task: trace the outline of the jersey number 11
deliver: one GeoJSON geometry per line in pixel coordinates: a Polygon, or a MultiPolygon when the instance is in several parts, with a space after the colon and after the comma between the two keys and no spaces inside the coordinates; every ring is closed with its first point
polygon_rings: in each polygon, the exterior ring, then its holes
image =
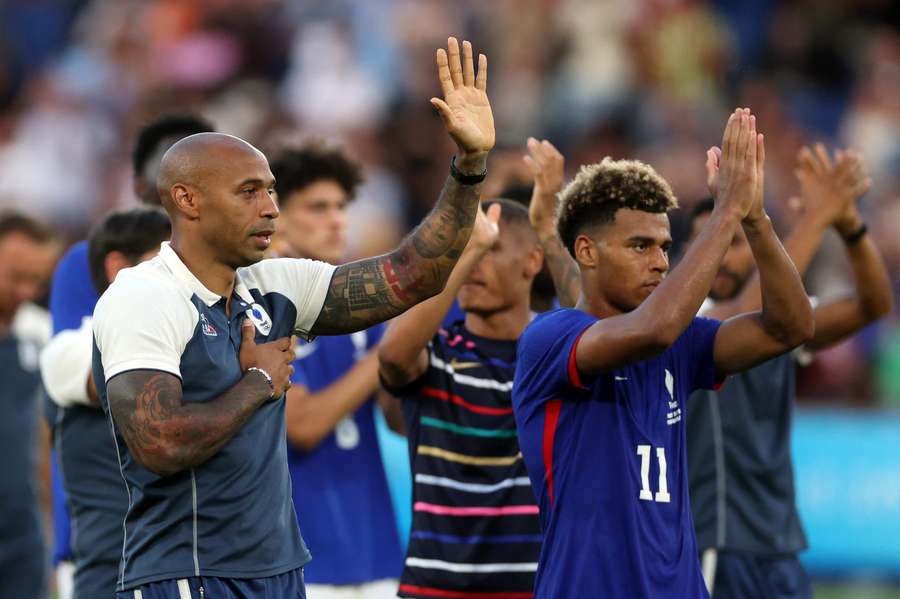
{"type": "Polygon", "coordinates": [[[668,489],[666,474],[667,474],[667,467],[665,455],[665,447],[660,447],[656,448],[656,454],[659,466],[659,476],[658,483],[659,489],[654,496],[650,488],[649,477],[651,454],[651,445],[637,445],[637,454],[641,459],[641,481],[642,487],[639,494],[639,500],[654,501],[664,503],[670,502],[670,496],[668,489]]]}

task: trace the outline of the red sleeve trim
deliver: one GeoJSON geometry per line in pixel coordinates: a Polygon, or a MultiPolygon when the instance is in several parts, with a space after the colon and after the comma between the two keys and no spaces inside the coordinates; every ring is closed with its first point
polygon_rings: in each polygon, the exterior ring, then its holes
{"type": "Polygon", "coordinates": [[[587,388],[582,382],[581,377],[578,371],[576,360],[576,350],[580,340],[587,330],[585,327],[585,330],[580,333],[573,343],[569,354],[567,371],[570,384],[578,389],[587,390],[587,388]]]}
{"type": "Polygon", "coordinates": [[[547,487],[550,506],[552,510],[554,500],[554,482],[553,459],[555,440],[555,436],[558,426],[562,402],[560,399],[548,400],[545,406],[545,413],[542,448],[545,473],[545,480],[547,487]]]}

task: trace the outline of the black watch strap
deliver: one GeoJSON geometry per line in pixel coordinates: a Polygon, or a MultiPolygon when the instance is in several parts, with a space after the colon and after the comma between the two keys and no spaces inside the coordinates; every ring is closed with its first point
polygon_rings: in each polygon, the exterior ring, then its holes
{"type": "Polygon", "coordinates": [[[861,240],[866,234],[868,229],[866,224],[862,224],[857,230],[843,237],[845,244],[854,244],[861,240]]]}
{"type": "Polygon", "coordinates": [[[465,185],[474,185],[482,182],[486,177],[487,171],[486,169],[480,174],[473,175],[461,173],[457,168],[455,163],[456,157],[455,154],[451,160],[450,171],[450,175],[458,182],[465,185]]]}

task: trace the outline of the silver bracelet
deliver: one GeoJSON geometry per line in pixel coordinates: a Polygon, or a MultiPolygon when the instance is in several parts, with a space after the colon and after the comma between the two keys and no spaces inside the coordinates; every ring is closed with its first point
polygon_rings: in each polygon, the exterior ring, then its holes
{"type": "Polygon", "coordinates": [[[270,389],[270,399],[274,397],[275,391],[275,387],[272,378],[268,372],[261,368],[253,366],[247,369],[246,373],[253,372],[257,372],[261,374],[265,379],[270,389]]]}

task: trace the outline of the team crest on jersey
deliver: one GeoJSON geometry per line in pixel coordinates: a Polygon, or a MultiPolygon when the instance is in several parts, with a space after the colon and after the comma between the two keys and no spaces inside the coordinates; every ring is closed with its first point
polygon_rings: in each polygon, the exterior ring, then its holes
{"type": "Polygon", "coordinates": [[[200,316],[200,321],[202,333],[207,336],[211,336],[213,337],[217,336],[217,332],[215,328],[210,323],[206,315],[201,313],[200,316]]]}
{"type": "Polygon", "coordinates": [[[270,333],[272,326],[272,321],[261,305],[257,303],[253,303],[250,308],[246,312],[247,316],[255,326],[261,335],[267,335],[270,333]]]}

